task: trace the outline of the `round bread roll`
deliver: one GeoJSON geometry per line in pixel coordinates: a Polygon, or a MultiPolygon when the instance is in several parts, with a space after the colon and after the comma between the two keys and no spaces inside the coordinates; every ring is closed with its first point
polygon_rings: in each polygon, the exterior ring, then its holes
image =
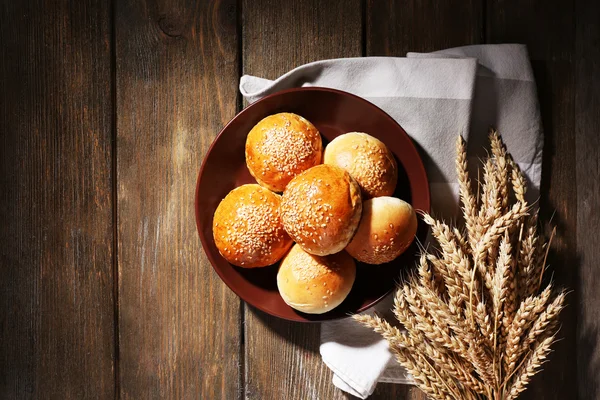
{"type": "Polygon", "coordinates": [[[290,251],[283,259],[277,275],[277,283],[280,294],[286,303],[294,309],[311,314],[321,314],[331,310],[341,304],[351,290],[356,276],[356,268],[354,260],[344,251],[335,254],[326,256],[317,256],[307,253],[298,245],[294,245],[290,251]]]}
{"type": "Polygon", "coordinates": [[[291,246],[293,242],[284,229],[281,220],[279,211],[281,200],[280,196],[256,184],[247,184],[234,189],[221,201],[215,212],[213,220],[213,235],[216,246],[223,257],[232,264],[246,268],[262,267],[274,264],[284,255],[291,246]]]}
{"type": "Polygon", "coordinates": [[[407,249],[412,242],[417,230],[417,217],[411,205],[397,198],[391,197],[378,197],[363,202],[363,212],[360,224],[354,237],[346,249],[349,254],[359,261],[370,264],[381,264],[392,261],[407,249]]]}
{"type": "Polygon", "coordinates": [[[327,145],[324,154],[324,163],[338,166],[347,171],[357,181],[363,192],[363,198],[367,198],[393,195],[396,186],[398,174],[398,167],[393,155],[383,142],[365,133],[352,132],[338,136],[327,145]]]}
{"type": "Polygon", "coordinates": [[[291,179],[300,173],[322,162],[322,140],[319,132],[312,123],[300,116],[292,113],[280,113],[266,117],[253,127],[247,137],[245,148],[246,161],[249,171],[259,184],[275,192],[282,192],[291,179]]]}
{"type": "Polygon", "coordinates": [[[289,235],[306,251],[312,254],[322,256],[339,252],[349,243],[357,228],[360,218],[362,207],[360,188],[353,178],[343,169],[334,166],[322,164],[314,167],[295,177],[288,185],[282,196],[281,213],[283,224],[289,235]]]}

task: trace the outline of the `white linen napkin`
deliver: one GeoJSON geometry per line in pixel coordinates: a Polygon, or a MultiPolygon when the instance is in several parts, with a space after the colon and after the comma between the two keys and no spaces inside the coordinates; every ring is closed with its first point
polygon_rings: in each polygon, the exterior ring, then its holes
{"type": "MultiPolygon", "coordinates": [[[[296,68],[273,81],[246,75],[241,78],[240,91],[249,102],[283,89],[302,86],[318,86],[340,89],[362,97],[382,108],[400,124],[417,144],[427,170],[434,214],[449,219],[456,215],[458,187],[454,171],[455,141],[457,135],[462,134],[469,142],[469,158],[474,162],[485,153],[488,127],[492,126],[498,129],[514,159],[520,165],[533,189],[537,189],[541,178],[542,134],[535,84],[525,45],[512,44],[467,46],[426,54],[409,53],[406,58],[376,57],[337,59],[314,62],[296,68]]],[[[332,382],[341,389],[363,399],[370,395],[378,382],[410,383],[411,379],[395,361],[388,349],[387,344],[380,336],[349,319],[322,323],[320,352],[324,362],[334,373],[332,382]]],[[[391,308],[391,297],[374,307],[383,315],[391,308]]],[[[536,190],[529,192],[530,198],[537,199],[536,190]]]]}

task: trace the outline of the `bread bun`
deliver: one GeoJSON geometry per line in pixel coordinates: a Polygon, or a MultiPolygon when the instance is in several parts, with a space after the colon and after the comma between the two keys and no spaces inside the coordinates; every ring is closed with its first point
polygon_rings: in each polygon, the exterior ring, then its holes
{"type": "Polygon", "coordinates": [[[321,257],[307,253],[298,245],[294,245],[290,251],[283,259],[277,275],[277,283],[280,294],[286,303],[294,309],[311,314],[322,314],[340,305],[350,292],[356,276],[356,268],[354,260],[345,252],[340,252],[336,254],[321,257]]]}
{"type": "Polygon", "coordinates": [[[213,220],[213,235],[216,246],[223,257],[232,264],[246,268],[264,267],[276,263],[292,245],[292,240],[284,230],[279,211],[281,197],[256,184],[247,184],[234,189],[221,201],[215,212],[213,220]]]}
{"type": "Polygon", "coordinates": [[[322,142],[320,134],[312,123],[300,116],[292,113],[280,113],[266,117],[253,127],[247,137],[245,149],[246,161],[249,171],[259,184],[275,192],[282,192],[290,180],[298,174],[322,162],[322,142]]]}
{"type": "Polygon", "coordinates": [[[398,167],[393,155],[383,142],[365,133],[352,132],[338,136],[327,145],[324,154],[324,163],[334,165],[344,169],[355,179],[361,188],[365,199],[373,197],[388,196],[393,194],[397,183],[398,167]]]}
{"type": "Polygon", "coordinates": [[[354,234],[359,223],[362,207],[360,188],[351,176],[344,170],[335,166],[327,165],[318,165],[295,177],[287,186],[282,196],[281,213],[283,224],[289,235],[306,251],[312,254],[322,256],[339,252],[348,244],[354,234]]]}
{"type": "Polygon", "coordinates": [[[392,261],[407,249],[412,242],[417,230],[417,217],[411,205],[397,198],[391,197],[377,197],[364,202],[361,222],[353,239],[346,249],[349,254],[359,261],[370,264],[381,264],[392,261]]]}

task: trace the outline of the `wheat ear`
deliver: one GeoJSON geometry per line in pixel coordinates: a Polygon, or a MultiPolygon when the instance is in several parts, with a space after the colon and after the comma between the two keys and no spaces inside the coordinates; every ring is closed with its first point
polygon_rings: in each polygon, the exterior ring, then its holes
{"type": "Polygon", "coordinates": [[[498,176],[498,181],[499,185],[498,189],[502,211],[505,212],[508,206],[508,202],[509,198],[508,193],[508,184],[509,180],[508,175],[508,166],[506,149],[497,131],[491,128],[489,135],[492,153],[494,157],[496,164],[498,176]]]}
{"type": "Polygon", "coordinates": [[[470,179],[468,173],[468,169],[466,153],[466,144],[464,140],[461,136],[458,136],[456,144],[456,151],[457,155],[456,160],[456,170],[458,178],[460,197],[465,223],[469,238],[469,242],[473,249],[479,238],[479,234],[477,231],[477,211],[476,213],[477,202],[473,193],[470,179]]]}
{"type": "Polygon", "coordinates": [[[506,343],[505,356],[505,367],[506,375],[511,374],[514,370],[521,355],[525,352],[526,348],[522,343],[523,336],[546,307],[551,294],[552,287],[548,286],[538,297],[530,297],[524,300],[517,311],[508,331],[506,343]]]}
{"type": "Polygon", "coordinates": [[[526,359],[524,363],[517,371],[511,384],[506,392],[507,392],[506,400],[512,400],[517,398],[517,396],[525,390],[531,379],[540,369],[543,363],[547,362],[547,357],[551,350],[551,346],[556,336],[552,335],[539,342],[526,359]]]}

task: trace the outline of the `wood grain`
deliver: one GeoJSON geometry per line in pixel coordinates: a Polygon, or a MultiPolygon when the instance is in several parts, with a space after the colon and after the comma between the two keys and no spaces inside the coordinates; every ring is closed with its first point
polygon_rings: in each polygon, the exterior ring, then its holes
{"type": "MultiPolygon", "coordinates": [[[[320,59],[361,56],[361,2],[357,0],[346,1],[338,0],[323,2],[312,0],[285,2],[271,0],[247,1],[243,1],[243,63],[244,73],[270,78],[274,78],[301,64],[320,59]]],[[[271,317],[246,306],[245,321],[245,370],[246,378],[245,399],[345,399],[345,395],[331,384],[331,372],[322,362],[319,354],[320,332],[319,325],[294,323],[271,317]]]]}
{"type": "Polygon", "coordinates": [[[317,0],[304,0],[285,2],[274,0],[243,0],[243,63],[244,73],[254,74],[266,78],[273,79],[295,67],[305,63],[329,58],[361,56],[362,9],[360,0],[336,0],[324,2],[317,0]]]}
{"type": "Polygon", "coordinates": [[[487,3],[487,24],[489,41],[493,43],[508,43],[515,42],[527,44],[538,89],[545,139],[540,203],[544,222],[552,221],[552,225],[557,225],[557,233],[549,260],[556,284],[575,291],[567,298],[569,305],[561,315],[562,325],[560,335],[564,338],[554,346],[555,352],[551,357],[551,362],[544,366],[544,371],[534,378],[524,398],[564,399],[573,397],[573,384],[577,378],[576,339],[576,318],[579,293],[576,279],[579,260],[576,253],[577,216],[576,155],[574,55],[575,47],[575,19],[573,2],[528,0],[517,3],[509,1],[498,0],[487,3]]]}
{"type": "Polygon", "coordinates": [[[576,2],[576,37],[575,60],[576,64],[575,77],[576,90],[575,105],[575,120],[577,203],[577,246],[580,265],[576,289],[578,292],[576,305],[571,299],[573,312],[577,314],[577,346],[578,394],[580,399],[596,399],[600,397],[600,291],[600,243],[597,232],[600,223],[600,138],[598,127],[600,123],[600,24],[600,2],[592,0],[581,0],[576,2]]]}
{"type": "Polygon", "coordinates": [[[376,55],[404,57],[407,52],[428,52],[465,45],[482,43],[482,1],[478,0],[458,1],[460,0],[444,1],[429,0],[425,1],[411,0],[366,0],[366,55],[372,56],[376,55]]]}
{"type": "Polygon", "coordinates": [[[204,256],[196,230],[193,205],[196,179],[203,156],[219,130],[236,113],[238,68],[237,10],[235,1],[145,1],[116,2],[116,39],[118,215],[120,394],[123,399],[235,399],[241,396],[240,349],[240,301],[220,280],[204,256]]]}
{"type": "Polygon", "coordinates": [[[0,195],[0,269],[0,399],[106,399],[114,397],[114,327],[112,250],[111,129],[112,119],[110,45],[110,14],[108,4],[83,0],[74,4],[67,1],[56,1],[46,9],[42,1],[4,2],[0,8],[0,195]]]}

